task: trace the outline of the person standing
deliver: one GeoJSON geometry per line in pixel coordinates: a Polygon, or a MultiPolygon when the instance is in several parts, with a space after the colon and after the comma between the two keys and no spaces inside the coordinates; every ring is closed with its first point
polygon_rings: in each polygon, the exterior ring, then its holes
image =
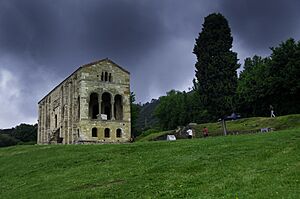
{"type": "Polygon", "coordinates": [[[274,113],[274,109],[272,105],[270,105],[271,117],[276,117],[274,113]]]}
{"type": "Polygon", "coordinates": [[[203,135],[204,139],[206,137],[208,137],[208,128],[206,127],[204,127],[202,133],[203,131],[203,135]]]}
{"type": "Polygon", "coordinates": [[[192,139],[193,135],[193,130],[189,127],[188,131],[187,129],[188,138],[191,139],[192,139]]]}

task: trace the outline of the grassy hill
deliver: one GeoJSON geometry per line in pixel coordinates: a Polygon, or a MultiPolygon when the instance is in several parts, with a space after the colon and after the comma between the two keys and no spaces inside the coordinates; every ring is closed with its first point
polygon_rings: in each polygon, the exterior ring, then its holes
{"type": "MultiPolygon", "coordinates": [[[[226,121],[227,130],[229,135],[234,134],[245,134],[261,132],[260,131],[261,128],[271,128],[276,131],[278,130],[282,130],[294,128],[300,128],[300,114],[296,114],[292,115],[280,116],[275,118],[265,117],[259,117],[245,118],[233,121],[226,121]]],[[[199,124],[191,127],[194,129],[195,135],[198,139],[202,137],[202,130],[204,127],[208,127],[210,136],[218,136],[223,135],[223,130],[221,122],[214,122],[216,123],[211,123],[199,124]]],[[[147,141],[158,140],[168,134],[176,134],[174,129],[170,131],[163,131],[165,132],[157,131],[153,131],[152,133],[143,135],[143,134],[136,140],[141,141],[147,141]]]]}
{"type": "Polygon", "coordinates": [[[261,134],[253,134],[234,136],[211,137],[206,139],[180,140],[173,142],[160,141],[156,142],[139,142],[131,144],[99,145],[37,146],[16,146],[4,148],[0,148],[0,198],[105,198],[254,198],[299,198],[300,192],[300,128],[261,134]]]}

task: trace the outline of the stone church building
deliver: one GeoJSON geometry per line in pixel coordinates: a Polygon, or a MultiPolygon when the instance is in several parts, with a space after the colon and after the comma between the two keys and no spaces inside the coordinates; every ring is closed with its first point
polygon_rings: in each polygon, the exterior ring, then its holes
{"type": "Polygon", "coordinates": [[[64,144],[87,143],[102,143],[125,142],[129,141],[131,137],[130,92],[130,73],[109,59],[102,60],[87,64],[80,67],[51,91],[42,99],[38,103],[38,133],[37,144],[55,144],[60,143],[64,144]]]}

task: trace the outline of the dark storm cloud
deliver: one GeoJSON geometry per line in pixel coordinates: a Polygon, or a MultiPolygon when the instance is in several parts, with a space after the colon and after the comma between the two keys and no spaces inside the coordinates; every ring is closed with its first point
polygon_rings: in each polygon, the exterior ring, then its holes
{"type": "Polygon", "coordinates": [[[298,37],[294,39],[299,39],[299,17],[300,1],[296,0],[289,0],[285,1],[279,0],[251,1],[242,0],[240,1],[228,0],[230,1],[223,1],[220,6],[223,13],[228,19],[231,27],[237,38],[244,48],[249,51],[251,50],[258,53],[261,52],[267,52],[269,47],[277,46],[280,43],[291,37],[298,37]]]}
{"type": "MultiPolygon", "coordinates": [[[[1,17],[1,27],[6,27],[1,32],[1,48],[14,53],[20,53],[23,57],[25,52],[38,62],[48,67],[52,67],[56,70],[63,71],[64,66],[72,65],[104,57],[110,57],[119,59],[120,61],[129,60],[138,59],[161,43],[166,35],[162,24],[159,18],[159,8],[149,3],[143,3],[132,1],[88,1],[91,3],[84,3],[81,1],[64,1],[60,3],[51,1],[4,1],[0,4],[3,10],[1,17]],[[81,59],[87,55],[87,59],[81,59]]],[[[133,62],[129,62],[128,65],[133,65],[133,62]]]]}
{"type": "Polygon", "coordinates": [[[52,45],[55,40],[56,36],[56,23],[58,20],[55,16],[53,12],[51,12],[49,8],[49,4],[45,3],[42,1],[18,1],[18,3],[11,1],[2,1],[0,4],[1,8],[0,21],[1,26],[0,41],[1,45],[1,49],[7,52],[11,51],[14,53],[22,53],[26,51],[30,51],[33,53],[37,53],[42,52],[46,49],[51,50],[54,48],[52,45]]]}
{"type": "MultiPolygon", "coordinates": [[[[9,98],[11,107],[7,107],[10,111],[0,116],[0,127],[12,120],[20,120],[15,114],[27,113],[32,118],[36,118],[36,102],[60,81],[67,76],[80,65],[105,57],[109,57],[132,72],[136,77],[140,77],[159,66],[146,65],[143,60],[151,51],[159,49],[166,37],[163,21],[160,17],[160,7],[149,2],[143,1],[79,1],[75,0],[69,1],[33,1],[0,1],[0,51],[1,77],[0,82],[4,82],[0,86],[1,93],[0,102],[5,101],[9,98]],[[15,89],[12,93],[9,88],[9,84],[14,84],[15,89]]],[[[145,99],[151,92],[145,92],[147,85],[133,87],[143,96],[138,99],[145,99]]],[[[138,86],[137,78],[132,77],[133,84],[138,86]]],[[[143,77],[141,82],[152,83],[147,78],[143,77]]],[[[151,74],[156,75],[156,71],[151,74]]]]}
{"type": "Polygon", "coordinates": [[[37,116],[36,103],[56,85],[81,65],[100,59],[108,57],[131,72],[131,88],[136,94],[137,101],[145,102],[162,95],[170,89],[184,90],[192,86],[192,80],[194,76],[195,57],[192,53],[195,40],[201,30],[204,21],[204,17],[213,12],[221,12],[227,17],[234,37],[233,47],[241,59],[254,54],[266,55],[269,53],[268,48],[276,45],[289,37],[295,37],[298,41],[300,32],[298,26],[300,17],[298,13],[299,3],[293,0],[289,1],[248,1],[170,0],[65,0],[61,1],[45,0],[0,0],[0,104],[2,104],[0,115],[0,128],[12,126],[24,122],[35,122],[37,116]]]}
{"type": "Polygon", "coordinates": [[[123,60],[134,60],[139,59],[161,43],[166,37],[163,26],[159,17],[159,9],[154,9],[152,5],[144,4],[139,4],[138,2],[130,1],[121,1],[118,5],[113,1],[109,1],[108,3],[97,5],[87,11],[91,14],[84,13],[86,16],[86,23],[84,27],[87,30],[84,35],[84,43],[88,44],[87,49],[99,51],[104,54],[111,55],[118,55],[119,58],[123,60]]]}

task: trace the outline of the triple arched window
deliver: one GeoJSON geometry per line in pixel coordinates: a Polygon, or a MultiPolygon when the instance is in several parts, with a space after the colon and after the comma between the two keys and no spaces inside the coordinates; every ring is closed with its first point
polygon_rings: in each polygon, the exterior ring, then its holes
{"type": "Polygon", "coordinates": [[[105,120],[123,120],[123,96],[118,94],[113,97],[110,93],[106,92],[102,93],[101,100],[99,100],[99,95],[94,92],[90,94],[89,103],[89,118],[94,119],[101,118],[101,115],[105,115],[105,120]]]}
{"type": "Polygon", "coordinates": [[[107,72],[102,72],[101,75],[101,81],[106,82],[112,82],[112,74],[107,72]]]}

